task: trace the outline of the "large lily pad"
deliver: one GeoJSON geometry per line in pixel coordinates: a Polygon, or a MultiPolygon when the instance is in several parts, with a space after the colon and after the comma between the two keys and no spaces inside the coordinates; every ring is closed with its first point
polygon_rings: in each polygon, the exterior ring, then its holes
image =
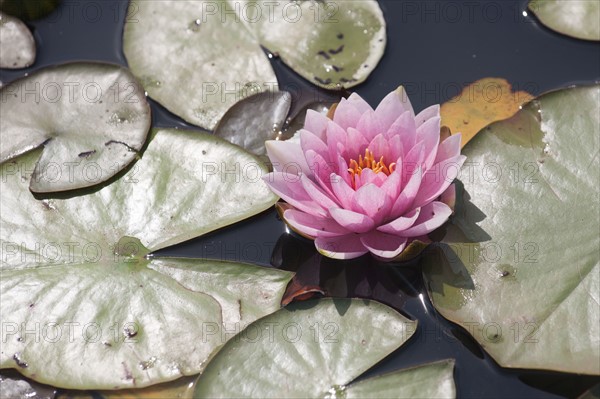
{"type": "Polygon", "coordinates": [[[33,151],[1,165],[2,187],[0,194],[2,271],[0,312],[4,328],[0,368],[15,368],[32,379],[59,387],[83,389],[111,389],[141,387],[200,372],[213,352],[244,325],[277,309],[292,273],[220,261],[143,257],[147,252],[180,242],[245,218],[271,206],[276,199],[259,177],[267,171],[256,158],[233,145],[211,135],[175,130],[158,130],[141,158],[122,178],[94,193],[63,199],[36,200],[26,187],[40,150],[33,151]]]}
{"type": "Polygon", "coordinates": [[[464,326],[485,349],[504,367],[547,369],[584,374],[600,374],[600,260],[599,211],[600,85],[551,92],[528,104],[511,119],[493,124],[474,138],[463,150],[468,159],[460,174],[464,189],[457,202],[456,212],[442,245],[424,259],[424,270],[433,304],[447,318],[464,326]]]}
{"type": "MultiPolygon", "coordinates": [[[[379,397],[376,393],[389,394],[393,391],[396,398],[403,388],[392,383],[403,381],[401,375],[382,377],[378,380],[367,380],[356,384],[348,385],[354,380],[408,340],[415,330],[416,324],[385,305],[373,301],[354,299],[323,299],[293,304],[250,325],[234,339],[229,341],[209,364],[197,383],[195,397],[254,397],[259,398],[280,397],[342,397],[353,392],[359,394],[368,391],[375,393],[372,397],[379,397]]],[[[448,368],[437,376],[446,381],[448,368]]],[[[426,388],[421,387],[423,396],[428,397],[426,388]]]]}
{"type": "Polygon", "coordinates": [[[600,41],[600,2],[593,0],[532,0],[529,4],[529,9],[538,17],[541,22],[549,28],[560,33],[580,39],[600,41]]]}
{"type": "Polygon", "coordinates": [[[376,66],[385,48],[385,21],[376,1],[345,2],[327,1],[279,2],[242,0],[132,1],[124,31],[124,53],[133,72],[139,78],[151,97],[187,121],[212,130],[224,114],[233,104],[250,95],[265,91],[277,89],[277,79],[261,47],[265,46],[302,76],[317,85],[328,88],[351,87],[363,81],[376,66]]]}
{"type": "Polygon", "coordinates": [[[0,54],[3,54],[0,58],[0,68],[18,69],[27,67],[34,63],[36,55],[36,46],[33,36],[25,24],[18,19],[0,11],[0,54]]]}
{"type": "Polygon", "coordinates": [[[106,181],[134,161],[145,142],[151,124],[150,110],[142,88],[128,70],[116,65],[93,63],[73,63],[47,68],[4,86],[0,91],[2,106],[2,116],[0,120],[0,162],[5,162],[42,145],[44,149],[32,175],[30,190],[39,193],[57,192],[92,186],[106,181]]]}

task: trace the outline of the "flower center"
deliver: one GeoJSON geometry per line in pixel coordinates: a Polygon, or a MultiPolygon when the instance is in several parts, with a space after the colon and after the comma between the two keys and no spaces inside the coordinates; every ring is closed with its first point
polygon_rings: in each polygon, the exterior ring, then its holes
{"type": "Polygon", "coordinates": [[[373,153],[367,148],[364,156],[359,155],[358,161],[354,159],[350,159],[348,171],[350,175],[352,181],[352,185],[355,189],[356,186],[355,181],[357,175],[360,176],[363,169],[371,169],[375,173],[382,172],[389,176],[395,169],[396,163],[394,162],[389,164],[389,165],[385,163],[383,155],[382,155],[377,162],[373,153]]]}

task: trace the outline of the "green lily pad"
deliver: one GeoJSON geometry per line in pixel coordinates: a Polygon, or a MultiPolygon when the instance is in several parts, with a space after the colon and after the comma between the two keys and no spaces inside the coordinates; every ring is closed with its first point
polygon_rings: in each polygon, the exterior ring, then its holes
{"type": "Polygon", "coordinates": [[[266,155],[265,140],[280,139],[281,131],[291,106],[291,95],[287,92],[264,92],[246,98],[237,103],[227,111],[215,129],[215,135],[223,138],[239,146],[256,155],[266,155]]]}
{"type": "Polygon", "coordinates": [[[600,374],[600,307],[599,210],[600,85],[561,90],[544,95],[530,103],[510,119],[492,124],[473,139],[463,150],[468,159],[459,176],[465,189],[457,199],[456,213],[440,246],[427,254],[423,261],[424,272],[433,304],[443,316],[461,325],[504,367],[545,369],[584,374],[600,374]]]}
{"type": "Polygon", "coordinates": [[[352,384],[345,389],[345,398],[349,399],[354,398],[377,398],[382,399],[387,398],[391,399],[396,398],[456,398],[456,390],[453,376],[454,366],[454,360],[444,360],[441,361],[389,373],[384,375],[371,378],[352,384]]]}
{"type": "Polygon", "coordinates": [[[0,53],[3,55],[0,58],[0,68],[16,69],[25,68],[33,64],[36,57],[36,46],[33,36],[25,24],[20,20],[0,11],[0,53]]]}
{"type": "Polygon", "coordinates": [[[600,2],[592,0],[532,0],[529,4],[529,8],[539,19],[544,25],[551,29],[560,33],[580,39],[600,41],[600,2]]]}
{"type": "Polygon", "coordinates": [[[4,86],[0,91],[3,112],[0,121],[0,135],[2,142],[0,149],[0,162],[5,162],[42,145],[44,149],[32,175],[30,190],[37,193],[46,193],[64,191],[97,185],[109,179],[134,161],[145,143],[151,122],[150,109],[143,90],[127,69],[116,65],[96,63],[72,63],[47,68],[4,86]]]}
{"type": "Polygon", "coordinates": [[[0,311],[4,328],[0,368],[14,368],[31,379],[63,388],[86,389],[112,389],[142,387],[199,373],[215,350],[247,324],[278,309],[285,288],[293,274],[260,267],[220,261],[147,257],[146,253],[183,241],[245,218],[270,207],[277,200],[259,177],[267,171],[256,158],[237,147],[211,135],[175,130],[157,130],[142,157],[122,178],[96,192],[64,199],[36,200],[26,187],[40,150],[33,151],[1,165],[2,189],[0,193],[1,294],[0,311]]]}
{"type": "MultiPolygon", "coordinates": [[[[367,380],[354,384],[350,383],[408,340],[415,330],[417,323],[407,319],[389,307],[374,301],[355,299],[328,299],[295,303],[253,323],[223,347],[211,361],[198,381],[194,397],[254,397],[258,398],[283,397],[341,397],[345,394],[361,396],[366,391],[387,395],[393,392],[397,398],[404,388],[399,383],[405,383],[408,390],[413,389],[418,380],[427,379],[428,384],[443,380],[446,388],[452,385],[452,365],[448,363],[436,370],[426,367],[421,370],[413,370],[367,380]]],[[[421,386],[419,393],[428,398],[429,390],[421,386]]]]}
{"type": "Polygon", "coordinates": [[[8,14],[13,15],[21,19],[30,20],[40,18],[50,13],[60,4],[61,0],[0,0],[0,10],[8,14]]]}
{"type": "Polygon", "coordinates": [[[162,2],[146,1],[131,1],[124,31],[124,52],[132,71],[140,80],[151,97],[188,122],[212,129],[231,106],[246,97],[264,91],[275,91],[278,86],[275,74],[261,47],[263,45],[301,75],[313,83],[326,88],[348,88],[363,82],[381,59],[385,46],[385,21],[376,0],[368,0],[356,2],[316,1],[287,2],[216,0],[162,2]]]}

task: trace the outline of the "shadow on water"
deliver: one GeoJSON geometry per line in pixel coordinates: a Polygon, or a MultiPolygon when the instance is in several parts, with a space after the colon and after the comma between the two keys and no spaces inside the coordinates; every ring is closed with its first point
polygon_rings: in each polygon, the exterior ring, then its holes
{"type": "Polygon", "coordinates": [[[302,238],[292,233],[281,235],[272,254],[271,263],[274,267],[297,273],[285,292],[283,300],[284,304],[317,296],[322,296],[344,298],[360,298],[373,299],[386,304],[397,309],[401,309],[407,297],[418,295],[418,286],[420,278],[420,270],[410,264],[404,267],[393,266],[376,260],[368,255],[345,261],[332,260],[323,256],[316,251],[313,242],[302,238]]]}
{"type": "Polygon", "coordinates": [[[459,179],[454,182],[456,190],[456,202],[454,214],[451,218],[450,223],[441,229],[444,235],[438,240],[442,240],[447,243],[477,243],[491,240],[492,237],[478,225],[488,216],[483,211],[476,206],[471,200],[471,195],[465,190],[464,185],[459,179]]]}

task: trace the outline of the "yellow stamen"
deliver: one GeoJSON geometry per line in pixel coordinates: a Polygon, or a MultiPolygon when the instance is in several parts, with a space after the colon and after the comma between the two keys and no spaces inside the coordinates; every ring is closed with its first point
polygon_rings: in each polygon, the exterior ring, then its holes
{"type": "Polygon", "coordinates": [[[376,161],[373,153],[367,148],[365,151],[365,156],[359,155],[358,160],[350,159],[348,171],[350,174],[352,185],[355,189],[356,185],[356,175],[360,176],[363,169],[371,169],[375,174],[382,172],[389,176],[395,169],[397,163],[390,163],[388,166],[385,162],[383,156],[379,157],[379,161],[376,161]]]}

